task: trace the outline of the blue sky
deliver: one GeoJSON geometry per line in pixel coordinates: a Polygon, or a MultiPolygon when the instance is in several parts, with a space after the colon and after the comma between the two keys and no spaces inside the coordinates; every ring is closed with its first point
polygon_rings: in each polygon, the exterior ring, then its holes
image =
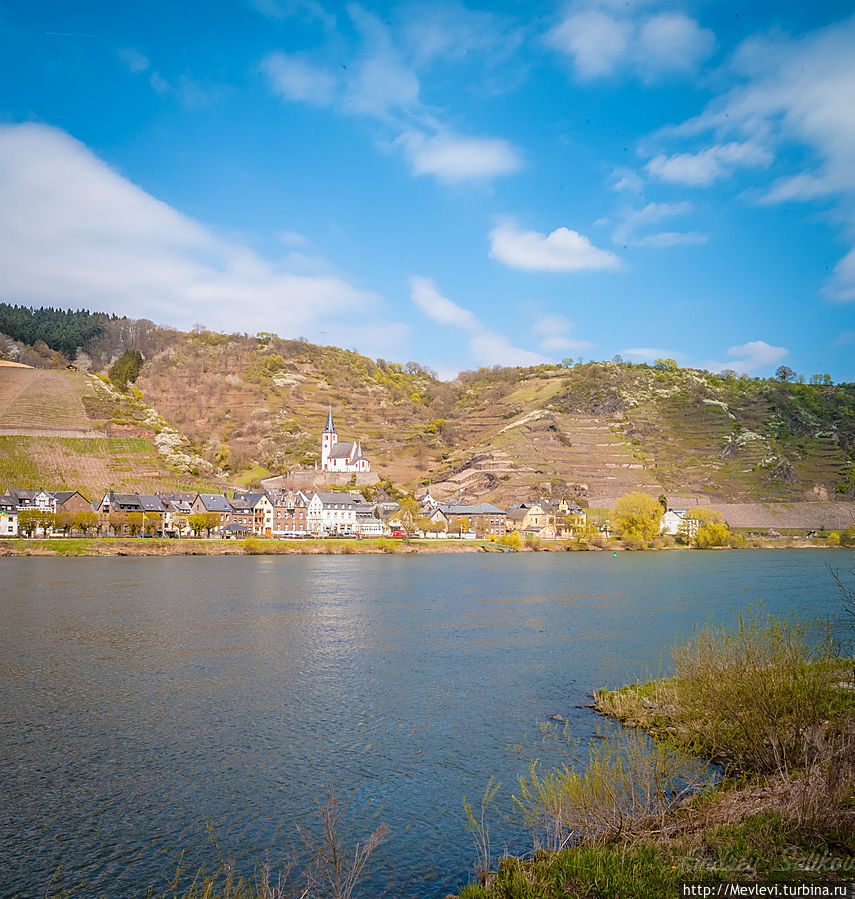
{"type": "Polygon", "coordinates": [[[668,354],[683,364],[769,374],[782,362],[803,373],[830,372],[836,380],[855,380],[855,28],[851,3],[674,3],[663,0],[462,3],[325,3],[320,0],[235,0],[203,3],[7,2],[0,6],[0,291],[6,301],[103,309],[171,325],[303,336],[395,360],[418,360],[448,377],[460,369],[564,358],[645,360],[668,354]]]}

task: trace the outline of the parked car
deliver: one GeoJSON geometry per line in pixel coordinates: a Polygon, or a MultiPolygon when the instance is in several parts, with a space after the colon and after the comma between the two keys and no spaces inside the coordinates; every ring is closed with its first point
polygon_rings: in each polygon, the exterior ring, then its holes
{"type": "Polygon", "coordinates": [[[392,532],[392,537],[395,538],[406,538],[406,535],[407,536],[405,532],[400,530],[396,530],[392,532]]]}

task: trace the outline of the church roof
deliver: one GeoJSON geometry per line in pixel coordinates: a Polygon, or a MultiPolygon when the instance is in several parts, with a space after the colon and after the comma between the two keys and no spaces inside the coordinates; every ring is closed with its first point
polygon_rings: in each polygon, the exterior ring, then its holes
{"type": "Polygon", "coordinates": [[[329,407],[327,423],[323,433],[335,433],[335,428],[332,415],[332,410],[331,405],[329,407]]]}
{"type": "Polygon", "coordinates": [[[357,441],[355,451],[351,461],[355,462],[366,458],[363,453],[361,445],[361,441],[357,441]]]}
{"type": "Polygon", "coordinates": [[[356,444],[348,441],[336,442],[330,451],[328,458],[333,459],[337,459],[341,458],[345,459],[350,458],[351,452],[355,452],[356,444]]]}

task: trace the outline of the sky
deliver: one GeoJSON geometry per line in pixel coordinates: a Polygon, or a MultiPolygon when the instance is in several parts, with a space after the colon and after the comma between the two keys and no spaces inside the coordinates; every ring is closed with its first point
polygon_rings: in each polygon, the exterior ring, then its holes
{"type": "Polygon", "coordinates": [[[805,375],[828,372],[837,381],[855,381],[855,13],[851,2],[682,2],[678,0],[507,0],[500,2],[331,3],[324,0],[190,0],[141,4],[4,0],[0,5],[0,300],[107,311],[176,326],[300,337],[396,361],[419,361],[449,378],[462,369],[563,360],[675,358],[681,365],[769,376],[782,363],[805,375]]]}

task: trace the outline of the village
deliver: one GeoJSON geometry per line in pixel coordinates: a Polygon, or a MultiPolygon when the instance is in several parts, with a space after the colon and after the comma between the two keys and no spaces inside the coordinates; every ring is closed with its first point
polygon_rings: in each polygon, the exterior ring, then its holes
{"type": "MultiPolygon", "coordinates": [[[[466,502],[463,496],[441,499],[433,496],[429,485],[422,493],[407,494],[387,483],[383,490],[360,441],[339,441],[331,406],[320,442],[320,463],[312,469],[270,479],[258,491],[184,492],[127,493],[110,490],[92,501],[79,490],[9,488],[0,499],[0,538],[30,537],[197,538],[232,540],[263,538],[280,540],[394,538],[430,540],[480,540],[512,547],[543,541],[608,542],[615,528],[625,544],[634,538],[624,516],[616,515],[615,525],[603,510],[592,520],[588,510],[570,497],[550,495],[501,507],[489,502],[466,502]]],[[[670,509],[665,497],[630,494],[653,506],[647,512],[646,539],[671,538],[684,545],[737,545],[741,539],[730,534],[720,515],[704,510],[670,509]],[[722,531],[712,544],[710,527],[722,531]]],[[[770,528],[761,536],[774,538],[782,535],[770,528]]]]}
{"type": "Polygon", "coordinates": [[[331,408],[321,439],[320,479],[349,481],[343,487],[334,483],[326,489],[266,489],[256,492],[203,493],[159,492],[149,494],[112,492],[91,500],[79,491],[11,488],[0,500],[0,537],[64,536],[161,537],[169,538],[198,537],[233,539],[252,537],[288,539],[319,538],[416,537],[434,539],[483,539],[496,541],[514,532],[524,538],[577,539],[586,534],[588,524],[585,510],[566,498],[552,498],[500,508],[490,503],[443,502],[432,496],[429,487],[421,495],[379,498],[374,486],[354,487],[356,476],[370,473],[370,464],[359,441],[339,441],[331,408]]]}

